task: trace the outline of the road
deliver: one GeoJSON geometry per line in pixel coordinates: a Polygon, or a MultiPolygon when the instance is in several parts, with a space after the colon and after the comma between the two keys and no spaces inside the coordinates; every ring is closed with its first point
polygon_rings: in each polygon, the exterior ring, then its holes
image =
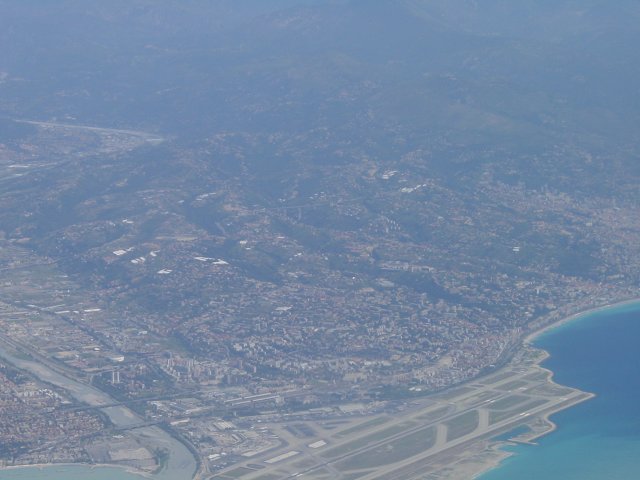
{"type": "Polygon", "coordinates": [[[56,386],[65,390],[77,401],[99,409],[107,416],[117,429],[129,429],[136,428],[130,432],[152,452],[158,449],[169,451],[169,457],[163,470],[153,477],[157,480],[184,480],[192,478],[195,474],[198,464],[196,459],[186,446],[158,426],[150,425],[145,426],[146,420],[123,405],[118,405],[117,401],[104,392],[78,379],[73,378],[53,369],[45,363],[40,361],[34,352],[16,350],[15,346],[0,337],[0,357],[17,367],[30,373],[42,381],[56,386]],[[20,354],[28,354],[29,358],[20,354]]]}
{"type": "Polygon", "coordinates": [[[451,474],[452,466],[465,464],[471,453],[484,450],[488,440],[522,425],[531,425],[533,429],[531,435],[544,433],[550,426],[544,419],[550,414],[591,398],[590,394],[553,383],[548,372],[540,367],[536,361],[528,359],[516,364],[511,364],[495,373],[457,389],[418,401],[401,412],[384,414],[373,417],[342,418],[342,422],[320,421],[296,421],[315,434],[310,437],[295,437],[284,425],[272,424],[268,426],[283,442],[282,447],[232,466],[212,478],[223,480],[238,478],[242,480],[286,479],[325,480],[411,480],[421,478],[465,478],[458,472],[451,474]],[[292,452],[299,452],[289,458],[285,455],[292,452]]]}

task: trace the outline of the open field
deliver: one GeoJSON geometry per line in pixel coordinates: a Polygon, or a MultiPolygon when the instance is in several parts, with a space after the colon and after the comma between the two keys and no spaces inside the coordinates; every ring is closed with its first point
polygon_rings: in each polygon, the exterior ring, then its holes
{"type": "Polygon", "coordinates": [[[451,442],[451,441],[473,432],[478,428],[479,416],[479,410],[470,410],[458,416],[453,418],[444,424],[447,430],[447,442],[451,442]]]}
{"type": "Polygon", "coordinates": [[[426,423],[430,423],[441,418],[449,411],[450,411],[451,407],[443,407],[438,409],[437,409],[416,417],[416,419],[420,420],[426,423]]]}
{"type": "Polygon", "coordinates": [[[435,444],[436,436],[436,428],[432,426],[408,435],[398,437],[397,439],[382,443],[377,447],[371,449],[367,449],[360,453],[349,457],[336,465],[339,471],[347,471],[378,467],[404,460],[427,450],[435,444]]]}
{"type": "Polygon", "coordinates": [[[407,431],[410,426],[415,426],[416,422],[404,422],[386,428],[348,443],[344,443],[330,450],[323,452],[323,457],[328,458],[343,456],[346,453],[351,452],[370,445],[376,442],[391,438],[396,435],[407,431]]]}
{"type": "Polygon", "coordinates": [[[490,448],[492,438],[511,431],[520,426],[530,426],[530,435],[519,435],[518,441],[526,441],[540,435],[554,427],[546,419],[550,414],[590,398],[590,394],[555,384],[550,379],[550,372],[538,366],[543,357],[540,351],[528,350],[498,372],[461,387],[412,403],[410,407],[401,412],[390,412],[369,417],[357,416],[343,423],[309,421],[286,425],[273,424],[268,426],[283,442],[282,448],[237,464],[215,475],[213,479],[270,480],[297,478],[315,480],[395,480],[463,478],[479,462],[478,458],[490,448]],[[259,470],[247,468],[250,462],[264,466],[259,470]]]}
{"type": "Polygon", "coordinates": [[[354,434],[361,431],[369,429],[387,422],[391,419],[389,418],[382,417],[378,417],[371,420],[366,421],[360,424],[342,431],[338,432],[335,436],[339,438],[354,434]]]}

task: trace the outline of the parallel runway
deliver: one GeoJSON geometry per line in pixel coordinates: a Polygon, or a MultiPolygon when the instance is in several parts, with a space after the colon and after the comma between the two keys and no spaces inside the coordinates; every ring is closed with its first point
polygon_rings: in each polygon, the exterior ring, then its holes
{"type": "Polygon", "coordinates": [[[275,480],[296,478],[314,480],[409,480],[450,478],[452,467],[487,447],[489,440],[523,425],[530,426],[529,439],[541,434],[552,427],[546,419],[550,414],[591,398],[590,394],[555,384],[550,379],[550,373],[531,361],[526,364],[512,364],[493,374],[466,385],[416,403],[401,413],[352,418],[346,422],[316,421],[295,421],[293,426],[273,424],[268,426],[282,441],[282,448],[248,459],[212,476],[217,480],[275,480]],[[295,432],[302,430],[308,434],[295,436],[295,432]]]}

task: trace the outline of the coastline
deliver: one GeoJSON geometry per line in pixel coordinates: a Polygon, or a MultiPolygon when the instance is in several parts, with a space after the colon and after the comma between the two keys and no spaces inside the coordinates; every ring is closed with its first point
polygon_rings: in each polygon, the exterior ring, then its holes
{"type": "Polygon", "coordinates": [[[44,463],[36,464],[14,465],[4,465],[0,467],[0,473],[3,471],[22,470],[27,469],[36,469],[43,471],[52,468],[62,467],[75,468],[86,468],[91,470],[99,468],[104,468],[113,469],[118,471],[122,471],[141,478],[154,478],[152,473],[140,471],[133,467],[124,465],[99,463],[95,464],[91,463],[78,463],[63,462],[59,463],[44,463]]]}
{"type": "MultiPolygon", "coordinates": [[[[486,439],[484,443],[484,448],[470,459],[462,463],[459,468],[453,467],[451,476],[445,476],[444,478],[455,480],[462,478],[468,478],[475,480],[492,470],[500,467],[503,461],[517,454],[506,450],[504,446],[523,445],[535,446],[538,439],[554,432],[559,427],[550,419],[554,415],[596,397],[595,393],[581,391],[570,387],[576,391],[583,392],[582,396],[559,406],[538,417],[542,426],[505,440],[486,439]],[[467,463],[471,459],[471,464],[467,463]]],[[[540,365],[551,356],[547,351],[534,347],[528,342],[523,342],[523,348],[541,353],[537,359],[527,367],[532,370],[543,372],[547,375],[547,382],[552,386],[564,387],[553,380],[554,372],[540,365]]],[[[553,328],[555,326],[548,326],[545,330],[553,328]]]]}
{"type": "MultiPolygon", "coordinates": [[[[466,472],[472,480],[477,479],[495,468],[499,468],[502,462],[517,453],[504,450],[505,446],[522,443],[534,445],[536,440],[557,430],[557,425],[550,419],[554,415],[578,404],[596,397],[596,393],[588,393],[586,397],[575,403],[549,412],[540,417],[548,426],[545,430],[537,432],[530,432],[518,438],[500,441],[488,440],[485,450],[481,455],[473,470],[466,472]]],[[[548,373],[548,381],[554,385],[559,385],[553,380],[554,372],[541,366],[544,361],[551,357],[550,353],[533,345],[534,341],[542,335],[572,322],[581,320],[585,317],[610,310],[636,305],[640,305],[640,297],[635,297],[611,302],[597,306],[580,309],[557,320],[547,323],[542,319],[543,326],[522,336],[520,350],[529,348],[541,352],[540,358],[532,366],[548,373]]]]}
{"type": "MultiPolygon", "coordinates": [[[[583,317],[603,312],[611,309],[615,309],[635,305],[640,305],[640,297],[633,297],[596,306],[581,309],[569,314],[566,316],[554,321],[553,320],[537,329],[527,334],[523,337],[522,341],[523,345],[530,345],[536,338],[545,333],[568,323],[579,320],[583,317]]],[[[544,323],[544,319],[540,320],[544,323]]]]}
{"type": "MultiPolygon", "coordinates": [[[[499,467],[505,459],[516,454],[504,449],[505,445],[524,444],[535,444],[535,440],[556,430],[558,426],[551,420],[551,416],[585,401],[594,398],[594,394],[557,384],[554,380],[554,372],[540,365],[552,355],[547,351],[537,347],[533,343],[540,335],[566,324],[605,311],[613,311],[630,306],[640,306],[640,298],[628,298],[623,300],[606,302],[603,298],[603,304],[580,309],[576,308],[571,312],[571,307],[554,311],[533,323],[534,327],[522,333],[521,337],[510,350],[511,355],[501,367],[457,386],[473,384],[492,377],[503,375],[501,371],[516,367],[526,371],[521,374],[537,373],[540,382],[545,381],[550,385],[574,391],[567,400],[561,395],[556,396],[556,403],[547,409],[542,409],[532,415],[529,423],[523,422],[519,425],[527,425],[529,430],[518,435],[514,431],[514,436],[508,439],[498,437],[508,432],[506,428],[501,431],[495,431],[492,437],[487,436],[479,438],[470,445],[465,453],[451,463],[441,477],[454,479],[467,478],[477,479],[489,471],[499,467]]],[[[41,470],[58,467],[83,467],[89,469],[106,468],[113,469],[117,468],[139,478],[159,478],[152,473],[140,471],[128,465],[79,463],[53,463],[43,464],[1,466],[0,470],[35,468],[41,470]]],[[[198,469],[192,477],[197,479],[202,472],[198,469]]]]}
{"type": "MultiPolygon", "coordinates": [[[[0,345],[0,357],[18,368],[28,371],[40,380],[66,390],[71,397],[101,411],[108,416],[112,423],[120,427],[130,427],[138,422],[142,422],[141,418],[123,405],[107,406],[116,402],[106,393],[92,386],[65,376],[50,368],[46,364],[36,360],[20,358],[11,350],[15,348],[8,343],[6,348],[0,345]]],[[[168,432],[157,426],[139,426],[136,433],[145,437],[145,448],[152,452],[159,448],[170,451],[169,460],[161,471],[150,476],[148,472],[131,465],[124,465],[116,463],[103,465],[107,467],[120,468],[140,478],[154,478],[158,480],[170,480],[180,476],[182,471],[194,469],[191,478],[196,478],[199,468],[198,459],[185,443],[168,432]]],[[[89,468],[96,468],[98,464],[78,462],[69,464],[89,468]]],[[[0,471],[11,467],[28,468],[39,464],[15,465],[0,467],[0,471]]],[[[64,462],[49,464],[52,466],[63,465],[64,462]]]]}

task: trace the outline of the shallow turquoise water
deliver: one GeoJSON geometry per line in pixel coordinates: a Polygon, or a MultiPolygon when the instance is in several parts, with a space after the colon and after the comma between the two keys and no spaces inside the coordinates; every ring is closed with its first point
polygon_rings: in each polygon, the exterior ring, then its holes
{"type": "MultiPolygon", "coordinates": [[[[537,339],[536,345],[550,352],[552,356],[543,365],[553,371],[557,382],[599,394],[595,399],[559,413],[552,418],[558,425],[558,430],[540,440],[538,446],[519,446],[512,449],[517,454],[508,459],[498,468],[480,477],[480,480],[628,480],[640,478],[640,303],[632,307],[619,308],[591,315],[551,331],[537,339]]],[[[128,474],[119,469],[78,467],[54,467],[42,469],[32,468],[0,471],[0,480],[141,480],[141,477],[128,474]]]]}
{"type": "Polygon", "coordinates": [[[554,415],[552,419],[558,426],[558,430],[540,439],[538,446],[519,446],[509,449],[517,454],[504,461],[501,466],[481,476],[479,480],[628,480],[640,478],[640,303],[630,307],[617,308],[589,315],[551,331],[538,338],[535,344],[551,353],[551,357],[543,365],[553,371],[557,382],[597,393],[597,398],[554,415]]]}
{"type": "Polygon", "coordinates": [[[52,466],[43,468],[24,468],[4,470],[0,471],[0,480],[144,480],[144,477],[132,475],[121,469],[104,467],[66,466],[52,466]]]}

